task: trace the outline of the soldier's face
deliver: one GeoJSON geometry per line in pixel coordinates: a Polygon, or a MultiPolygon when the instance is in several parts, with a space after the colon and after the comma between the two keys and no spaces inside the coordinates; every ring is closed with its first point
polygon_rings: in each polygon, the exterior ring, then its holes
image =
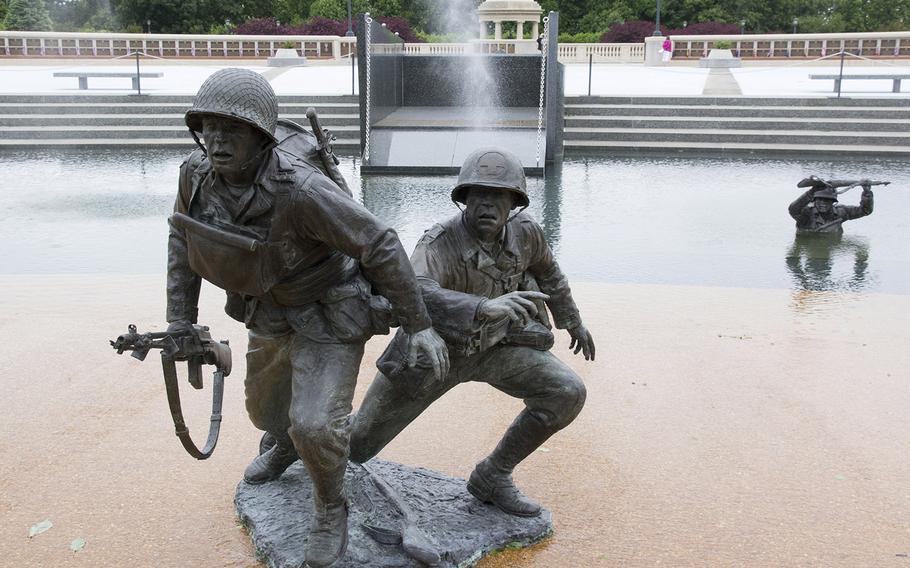
{"type": "Polygon", "coordinates": [[[466,197],[466,205],[465,214],[467,223],[478,237],[486,241],[494,239],[505,225],[513,205],[514,198],[512,192],[505,189],[473,188],[468,190],[466,197]]]}
{"type": "Polygon", "coordinates": [[[833,202],[829,200],[825,199],[816,199],[815,202],[815,207],[818,212],[822,214],[826,214],[830,212],[833,206],[833,202]]]}
{"type": "Polygon", "coordinates": [[[217,173],[231,177],[235,177],[251,169],[255,174],[256,164],[248,163],[263,147],[264,137],[253,127],[243,122],[227,118],[214,116],[204,116],[202,120],[203,129],[202,134],[207,148],[209,160],[217,173]]]}

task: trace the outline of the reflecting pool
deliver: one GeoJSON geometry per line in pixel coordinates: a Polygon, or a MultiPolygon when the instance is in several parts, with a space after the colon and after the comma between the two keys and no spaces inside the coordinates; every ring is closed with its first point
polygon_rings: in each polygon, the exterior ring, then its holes
{"type": "MultiPolygon", "coordinates": [[[[542,224],[564,270],[572,279],[604,282],[674,284],[910,294],[910,165],[901,161],[855,161],[596,157],[570,159],[544,179],[529,179],[530,213],[542,224]],[[843,238],[823,241],[798,241],[786,207],[799,193],[795,183],[811,174],[834,178],[864,177],[891,180],[893,185],[876,190],[874,215],[846,224],[843,238]]],[[[3,150],[0,154],[0,199],[5,221],[0,226],[0,273],[164,273],[166,220],[173,203],[183,150],[87,149],[47,150],[3,150]]],[[[455,177],[359,176],[359,159],[345,156],[340,165],[358,200],[398,230],[405,247],[410,251],[423,231],[458,211],[447,196],[455,177]]],[[[842,196],[843,203],[858,203],[859,188],[842,196]]]]}

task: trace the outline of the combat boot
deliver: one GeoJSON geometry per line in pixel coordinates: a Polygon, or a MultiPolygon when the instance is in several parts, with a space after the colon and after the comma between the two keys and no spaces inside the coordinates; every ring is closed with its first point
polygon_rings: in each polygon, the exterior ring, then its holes
{"type": "Polygon", "coordinates": [[[328,568],[334,565],[346,552],[348,537],[348,506],[346,500],[343,498],[330,504],[321,504],[317,498],[313,520],[306,546],[306,567],[313,568],[328,568]]]}
{"type": "Polygon", "coordinates": [[[485,503],[490,503],[509,514],[524,517],[533,517],[539,515],[541,511],[540,505],[527,497],[515,486],[510,473],[500,471],[491,463],[489,459],[485,459],[477,465],[468,480],[467,489],[477,499],[485,503]]]}
{"type": "Polygon", "coordinates": [[[539,515],[541,511],[540,505],[523,495],[514,484],[511,474],[514,468],[555,432],[557,428],[544,422],[527,408],[516,417],[493,452],[476,466],[469,478],[467,486],[468,491],[480,501],[493,504],[505,512],[516,516],[531,517],[539,515]]]}
{"type": "Polygon", "coordinates": [[[275,436],[276,444],[256,457],[246,469],[244,473],[244,479],[247,483],[255,485],[278,479],[284,472],[291,465],[299,458],[289,436],[285,435],[275,436]]]}

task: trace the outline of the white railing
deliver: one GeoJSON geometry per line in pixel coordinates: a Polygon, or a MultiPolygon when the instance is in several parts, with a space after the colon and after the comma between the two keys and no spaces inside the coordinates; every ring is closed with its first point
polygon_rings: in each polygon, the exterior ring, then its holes
{"type": "Polygon", "coordinates": [[[250,36],[228,35],[181,35],[159,34],[28,32],[0,31],[0,56],[17,57],[116,57],[137,51],[164,58],[256,58],[273,56],[276,50],[290,44],[300,53],[309,58],[341,59],[356,54],[356,38],[332,36],[250,36]]]}
{"type": "Polygon", "coordinates": [[[645,53],[644,44],[624,43],[614,43],[610,44],[606,43],[584,44],[563,43],[558,45],[558,58],[560,62],[571,63],[588,62],[589,58],[598,63],[640,63],[644,61],[645,53]]]}
{"type": "Polygon", "coordinates": [[[732,52],[743,58],[793,57],[800,58],[816,58],[844,51],[866,57],[910,57],[910,31],[900,32],[841,33],[811,34],[755,34],[735,35],[671,36],[674,57],[687,57],[696,58],[705,57],[713,46],[720,41],[730,42],[732,52]]]}

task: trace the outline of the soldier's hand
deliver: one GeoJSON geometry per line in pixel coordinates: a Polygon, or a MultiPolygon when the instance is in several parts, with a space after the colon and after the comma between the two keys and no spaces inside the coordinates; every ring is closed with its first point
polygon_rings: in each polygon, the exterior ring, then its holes
{"type": "Polygon", "coordinates": [[[523,326],[531,319],[537,315],[538,309],[533,300],[548,300],[549,296],[541,292],[525,291],[517,291],[484,301],[480,308],[480,314],[484,319],[493,320],[508,317],[512,322],[523,326]]]}
{"type": "Polygon", "coordinates": [[[170,323],[166,331],[170,333],[186,333],[190,334],[194,333],[194,329],[192,321],[187,320],[177,320],[170,323]]]}
{"type": "Polygon", "coordinates": [[[567,330],[571,337],[569,349],[574,349],[574,354],[578,354],[582,350],[585,359],[593,361],[595,358],[595,347],[592,335],[583,325],[579,324],[578,326],[567,330]]]}
{"type": "Polygon", "coordinates": [[[409,337],[408,358],[408,364],[411,368],[416,366],[419,353],[423,353],[429,360],[433,367],[436,382],[442,380],[447,376],[450,367],[447,347],[441,337],[431,327],[415,333],[409,337]]]}

